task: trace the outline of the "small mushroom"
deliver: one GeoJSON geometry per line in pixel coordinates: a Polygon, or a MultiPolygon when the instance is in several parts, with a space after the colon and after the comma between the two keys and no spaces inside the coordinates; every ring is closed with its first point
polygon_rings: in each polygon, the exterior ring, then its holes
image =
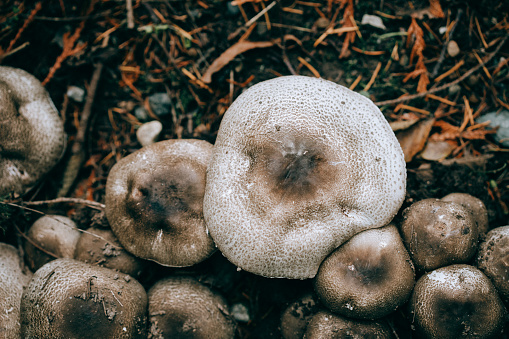
{"type": "Polygon", "coordinates": [[[310,294],[306,294],[286,307],[281,316],[281,325],[280,329],[282,338],[287,339],[302,339],[309,321],[319,309],[319,305],[317,302],[316,297],[310,294]]]}
{"type": "Polygon", "coordinates": [[[416,267],[421,270],[428,271],[455,263],[467,263],[473,256],[477,250],[478,232],[476,222],[471,212],[463,206],[454,202],[441,201],[437,199],[424,199],[413,204],[403,211],[403,220],[401,226],[401,236],[416,267]]]}
{"type": "Polygon", "coordinates": [[[210,143],[200,140],[166,140],[144,147],[120,160],[110,171],[107,181],[105,202],[106,206],[105,212],[112,230],[125,249],[138,257],[154,261],[162,265],[178,267],[193,265],[209,257],[215,250],[214,242],[208,233],[203,218],[203,197],[205,188],[206,170],[213,147],[210,143]]]}
{"type": "Polygon", "coordinates": [[[134,277],[139,277],[143,270],[144,262],[143,260],[132,255],[122,247],[113,233],[110,229],[89,228],[81,235],[77,242],[73,258],[93,265],[97,265],[119,271],[134,277]]]}
{"type": "Polygon", "coordinates": [[[375,319],[383,317],[392,312],[409,298],[415,283],[415,276],[412,263],[395,226],[391,224],[382,228],[364,231],[356,235],[336,250],[324,260],[314,281],[315,289],[319,298],[325,306],[333,312],[348,317],[364,319],[375,319]]]}
{"type": "Polygon", "coordinates": [[[306,331],[303,337],[305,339],[319,339],[342,338],[366,338],[387,339],[394,338],[393,332],[387,323],[382,320],[375,321],[357,320],[349,319],[327,311],[321,311],[313,315],[309,321],[306,331]]]}
{"type": "Polygon", "coordinates": [[[27,233],[27,239],[24,246],[25,254],[29,267],[34,272],[48,262],[57,258],[73,258],[76,245],[81,234],[76,225],[70,218],[59,215],[46,215],[36,220],[27,233]]]}
{"type": "Polygon", "coordinates": [[[224,298],[196,280],[190,277],[169,277],[159,281],[148,291],[149,307],[150,335],[154,338],[184,338],[207,339],[226,339],[233,338],[236,330],[236,325],[228,310],[228,306],[224,298]]]}
{"type": "Polygon", "coordinates": [[[146,325],[147,295],[141,284],[129,276],[106,268],[91,265],[72,259],[57,259],[41,267],[33,276],[22,296],[21,305],[21,333],[24,338],[146,338],[146,325]]]}
{"type": "Polygon", "coordinates": [[[479,234],[486,234],[489,230],[488,214],[487,209],[484,203],[479,199],[469,194],[463,193],[452,193],[447,195],[440,200],[444,201],[455,202],[467,208],[473,215],[476,221],[479,234]]]}
{"type": "Polygon", "coordinates": [[[409,304],[411,314],[417,333],[424,338],[458,338],[462,337],[475,338],[499,338],[505,321],[506,311],[491,281],[480,270],[470,265],[458,264],[440,268],[424,275],[417,282],[409,304]]]}
{"type": "Polygon", "coordinates": [[[10,338],[14,339],[21,338],[20,329],[20,306],[23,290],[28,283],[32,275],[28,270],[24,269],[22,265],[23,261],[18,252],[13,246],[4,243],[0,243],[0,337],[5,338],[10,338]]]}
{"type": "Polygon", "coordinates": [[[234,264],[242,269],[262,276],[303,279],[313,277],[324,258],[336,248],[360,231],[385,225],[394,217],[404,200],[406,175],[403,152],[389,125],[380,111],[368,98],[327,80],[301,76],[285,76],[263,82],[252,87],[239,96],[224,115],[217,137],[211,162],[207,171],[207,183],[204,201],[204,215],[210,232],[220,251],[234,264]]]}
{"type": "Polygon", "coordinates": [[[42,177],[54,167],[64,152],[66,141],[63,124],[58,112],[45,89],[35,77],[23,70],[4,66],[0,66],[0,197],[10,193],[23,194],[33,187],[42,177]]]}
{"type": "Polygon", "coordinates": [[[487,233],[484,241],[479,245],[479,249],[476,260],[476,266],[488,276],[494,284],[505,303],[509,304],[509,224],[508,226],[498,227],[493,229],[487,233]]]}

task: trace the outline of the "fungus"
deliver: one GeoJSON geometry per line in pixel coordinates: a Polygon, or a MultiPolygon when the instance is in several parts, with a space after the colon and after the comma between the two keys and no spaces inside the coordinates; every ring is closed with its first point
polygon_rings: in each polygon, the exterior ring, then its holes
{"type": "Polygon", "coordinates": [[[23,70],[4,66],[0,66],[0,197],[9,193],[24,194],[29,190],[50,170],[54,167],[64,152],[66,140],[63,123],[58,112],[45,89],[36,78],[23,70]]]}
{"type": "Polygon", "coordinates": [[[149,307],[150,334],[155,338],[166,338],[225,339],[234,338],[236,325],[229,313],[227,304],[223,297],[208,288],[191,277],[169,277],[159,281],[148,291],[149,307]]]}
{"type": "Polygon", "coordinates": [[[46,215],[36,220],[27,233],[28,238],[24,246],[27,262],[31,270],[35,271],[48,262],[57,258],[73,258],[76,245],[81,234],[76,225],[70,218],[58,215],[46,215]]]}
{"type": "Polygon", "coordinates": [[[21,301],[21,333],[23,338],[146,338],[146,323],[147,295],[141,284],[127,275],[105,268],[91,265],[72,259],[57,259],[45,265],[36,271],[23,294],[21,301]]]}
{"type": "Polygon", "coordinates": [[[415,283],[415,276],[409,255],[404,246],[397,229],[394,225],[390,224],[383,228],[364,231],[354,236],[325,259],[320,267],[314,283],[318,297],[326,307],[335,313],[353,318],[368,319],[380,318],[392,312],[409,298],[415,283]]]}
{"type": "Polygon", "coordinates": [[[459,204],[452,202],[441,201],[437,199],[424,199],[413,204],[403,211],[403,220],[401,226],[401,236],[416,267],[422,270],[429,271],[444,266],[456,263],[467,263],[475,253],[477,248],[478,234],[477,225],[471,211],[459,204]]]}
{"type": "Polygon", "coordinates": [[[32,274],[27,270],[23,269],[23,261],[18,252],[13,246],[4,243],[0,243],[0,337],[5,338],[21,338],[20,333],[20,324],[19,320],[20,314],[20,306],[23,289],[28,283],[32,274]]]}
{"type": "Polygon", "coordinates": [[[287,339],[298,339],[303,338],[303,336],[309,321],[312,317],[319,309],[319,307],[315,297],[311,293],[303,296],[296,301],[287,306],[283,312],[281,318],[281,325],[280,330],[282,338],[287,339]]]}
{"type": "Polygon", "coordinates": [[[483,234],[487,233],[489,229],[488,214],[487,209],[484,203],[479,199],[469,194],[463,193],[452,193],[447,195],[440,200],[458,203],[468,209],[472,214],[477,223],[477,226],[479,234],[483,234]]]}
{"type": "Polygon", "coordinates": [[[144,147],[120,160],[110,171],[107,181],[105,201],[106,207],[105,212],[112,230],[125,249],[138,257],[154,261],[162,265],[178,267],[193,265],[209,257],[215,250],[214,242],[207,232],[203,217],[203,197],[205,188],[206,170],[213,146],[208,142],[200,140],[166,140],[144,147]]]}
{"type": "Polygon", "coordinates": [[[204,216],[210,232],[219,249],[232,263],[245,270],[262,276],[306,279],[315,275],[322,260],[332,251],[360,231],[385,225],[394,217],[402,203],[405,193],[406,174],[403,153],[389,125],[377,107],[367,98],[330,81],[302,76],[287,76],[266,81],[253,86],[237,98],[225,114],[219,130],[211,162],[207,171],[207,183],[204,201],[204,216]]]}
{"type": "Polygon", "coordinates": [[[417,282],[409,304],[411,315],[417,332],[421,337],[430,338],[457,338],[461,337],[480,338],[494,338],[500,335],[505,321],[506,311],[491,281],[479,270],[471,265],[457,264],[440,268],[424,275],[417,282]]]}
{"type": "Polygon", "coordinates": [[[479,245],[479,249],[476,260],[476,266],[485,274],[490,278],[504,301],[509,305],[509,224],[508,226],[498,227],[493,229],[487,233],[484,241],[479,245]]]}

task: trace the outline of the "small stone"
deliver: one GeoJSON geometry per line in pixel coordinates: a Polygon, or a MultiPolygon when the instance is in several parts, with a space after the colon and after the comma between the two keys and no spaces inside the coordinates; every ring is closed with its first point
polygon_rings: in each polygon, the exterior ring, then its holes
{"type": "Polygon", "coordinates": [[[327,28],[330,24],[330,20],[328,18],[320,17],[320,18],[316,20],[315,24],[318,29],[323,29],[327,28]]]}
{"type": "Polygon", "coordinates": [[[170,96],[166,93],[156,93],[152,95],[148,98],[148,99],[150,106],[154,114],[158,116],[162,116],[166,115],[170,113],[171,104],[171,100],[170,96]]]}
{"type": "Polygon", "coordinates": [[[443,26],[439,28],[439,34],[445,34],[443,33],[447,32],[447,27],[445,26],[443,26]]]}
{"type": "Polygon", "coordinates": [[[479,82],[479,78],[481,78],[477,75],[472,75],[468,77],[467,81],[470,86],[474,86],[479,82]]]}
{"type": "Polygon", "coordinates": [[[231,309],[231,313],[235,320],[239,322],[243,322],[246,323],[250,321],[250,317],[248,309],[246,306],[240,303],[237,303],[233,305],[231,309]]]}
{"type": "Polygon", "coordinates": [[[78,102],[80,103],[84,101],[85,94],[85,90],[79,87],[75,86],[69,86],[66,93],[69,98],[76,102],[78,102]]]}
{"type": "Polygon", "coordinates": [[[454,40],[450,40],[447,46],[447,50],[448,54],[452,57],[455,57],[460,53],[460,49],[458,45],[454,40]]]}
{"type": "Polygon", "coordinates": [[[449,87],[448,92],[449,96],[453,96],[455,95],[461,91],[461,86],[457,84],[456,84],[449,87]]]}
{"type": "Polygon", "coordinates": [[[386,29],[385,25],[384,25],[381,17],[373,15],[365,14],[364,14],[362,18],[361,24],[364,25],[368,25],[385,30],[386,29]]]}
{"type": "Polygon", "coordinates": [[[162,123],[156,120],[144,124],[140,126],[136,132],[137,139],[142,146],[147,146],[156,142],[162,130],[162,123]]]}
{"type": "Polygon", "coordinates": [[[134,114],[136,118],[140,121],[146,121],[149,119],[149,115],[147,110],[143,107],[141,106],[137,106],[134,110],[134,114]]]}
{"type": "Polygon", "coordinates": [[[497,131],[493,136],[496,142],[500,144],[504,147],[509,147],[509,111],[505,110],[499,112],[491,112],[483,115],[476,120],[477,123],[481,123],[483,122],[490,121],[488,126],[491,128],[499,127],[497,131]]]}

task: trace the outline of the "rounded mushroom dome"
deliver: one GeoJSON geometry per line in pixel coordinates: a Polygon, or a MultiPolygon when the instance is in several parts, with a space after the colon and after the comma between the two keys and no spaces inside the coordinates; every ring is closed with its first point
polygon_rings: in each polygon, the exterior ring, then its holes
{"type": "Polygon", "coordinates": [[[23,70],[0,65],[0,196],[10,193],[23,194],[31,188],[56,164],[63,154],[65,148],[66,140],[63,123],[58,112],[45,89],[35,77],[23,70]]]}
{"type": "Polygon", "coordinates": [[[210,143],[200,140],[166,140],[145,147],[121,159],[110,171],[107,181],[105,201],[105,213],[113,232],[126,250],[138,257],[156,262],[162,265],[178,267],[193,265],[209,257],[215,250],[214,242],[208,233],[203,218],[203,200],[206,176],[206,170],[213,147],[210,143]]]}
{"type": "Polygon", "coordinates": [[[377,107],[368,99],[342,86],[326,80],[301,76],[285,76],[263,82],[252,87],[238,97],[225,114],[219,130],[211,162],[207,171],[207,183],[204,201],[204,216],[211,234],[219,249],[232,263],[247,271],[267,277],[310,278],[315,275],[322,260],[336,248],[357,233],[367,229],[380,227],[390,222],[400,207],[404,198],[406,179],[405,163],[402,150],[389,125],[377,107]]]}

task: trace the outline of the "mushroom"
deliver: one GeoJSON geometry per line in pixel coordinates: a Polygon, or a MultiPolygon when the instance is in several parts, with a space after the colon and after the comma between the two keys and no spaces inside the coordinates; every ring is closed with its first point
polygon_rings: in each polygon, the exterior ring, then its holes
{"type": "Polygon", "coordinates": [[[81,235],[76,244],[73,258],[93,265],[97,265],[120,271],[136,278],[139,277],[143,270],[143,260],[132,255],[122,247],[113,233],[110,229],[89,228],[81,235]]]}
{"type": "Polygon", "coordinates": [[[318,339],[341,338],[370,338],[385,339],[394,338],[393,332],[387,323],[382,320],[375,321],[355,320],[342,317],[327,311],[319,311],[310,319],[303,338],[306,339],[318,339]]]}
{"type": "Polygon", "coordinates": [[[219,129],[212,159],[207,172],[207,183],[204,201],[204,216],[210,232],[219,249],[232,263],[249,272],[268,277],[279,277],[303,279],[314,277],[320,264],[326,256],[356,233],[388,224],[400,207],[404,198],[406,175],[403,153],[389,125],[379,110],[368,98],[327,80],[301,76],[285,76],[263,82],[252,87],[238,97],[225,114],[219,129]]]}
{"type": "Polygon", "coordinates": [[[73,258],[76,245],[81,234],[76,225],[70,218],[58,215],[46,215],[36,220],[27,233],[27,239],[24,246],[25,254],[29,267],[34,272],[48,262],[57,258],[73,258]]]}
{"type": "Polygon", "coordinates": [[[281,324],[280,329],[282,338],[287,339],[298,339],[303,338],[303,336],[309,321],[319,309],[319,307],[315,297],[310,294],[306,294],[286,307],[281,316],[281,324]]]}
{"type": "Polygon", "coordinates": [[[483,234],[487,233],[489,229],[488,214],[487,209],[484,203],[479,199],[469,194],[463,193],[452,193],[447,195],[441,199],[443,201],[456,202],[468,209],[473,215],[476,221],[479,234],[483,234]]]}
{"type": "Polygon", "coordinates": [[[36,78],[23,70],[4,66],[0,66],[0,197],[10,193],[23,194],[31,188],[50,170],[54,167],[64,152],[66,140],[63,123],[58,112],[45,89],[36,78]]]}
{"type": "Polygon", "coordinates": [[[36,271],[23,294],[21,301],[21,333],[24,338],[146,338],[146,325],[147,295],[141,284],[129,276],[109,269],[88,264],[72,259],[57,259],[45,265],[36,271]]]}
{"type": "Polygon", "coordinates": [[[154,338],[166,338],[225,339],[233,338],[236,330],[236,325],[229,313],[227,304],[224,298],[193,278],[189,277],[168,277],[157,282],[148,290],[149,306],[150,335],[154,338]]]}
{"type": "Polygon", "coordinates": [[[382,228],[364,231],[356,235],[336,250],[323,261],[314,282],[316,293],[323,304],[334,313],[354,318],[367,319],[375,319],[383,317],[392,312],[409,298],[415,283],[415,274],[409,255],[404,246],[397,229],[394,225],[390,224],[382,228]]]}
{"type": "Polygon", "coordinates": [[[488,232],[483,242],[479,245],[479,249],[476,260],[476,266],[490,278],[504,301],[509,305],[509,225],[507,226],[497,227],[488,232]]]}
{"type": "Polygon", "coordinates": [[[435,199],[424,199],[413,204],[403,211],[403,220],[401,224],[401,236],[416,267],[421,270],[428,271],[455,263],[466,263],[472,258],[476,251],[478,238],[477,224],[471,212],[466,208],[458,203],[442,201],[435,199]]]}
{"type": "Polygon", "coordinates": [[[471,265],[457,264],[440,268],[425,274],[417,282],[409,304],[411,314],[417,333],[423,338],[457,338],[461,337],[478,338],[494,338],[499,337],[505,322],[506,311],[491,281],[479,270],[471,265]]]}
{"type": "Polygon", "coordinates": [[[107,181],[105,201],[105,212],[112,230],[125,249],[138,257],[154,261],[161,265],[179,267],[193,265],[209,257],[215,250],[214,242],[208,233],[204,222],[202,209],[207,167],[213,146],[208,142],[200,140],[166,140],[144,147],[120,160],[110,171],[107,181]]]}
{"type": "Polygon", "coordinates": [[[18,252],[13,246],[4,243],[0,243],[0,337],[5,338],[21,338],[20,333],[20,324],[19,320],[20,314],[20,306],[23,289],[28,283],[32,274],[27,270],[23,269],[22,265],[23,261],[18,252]]]}

